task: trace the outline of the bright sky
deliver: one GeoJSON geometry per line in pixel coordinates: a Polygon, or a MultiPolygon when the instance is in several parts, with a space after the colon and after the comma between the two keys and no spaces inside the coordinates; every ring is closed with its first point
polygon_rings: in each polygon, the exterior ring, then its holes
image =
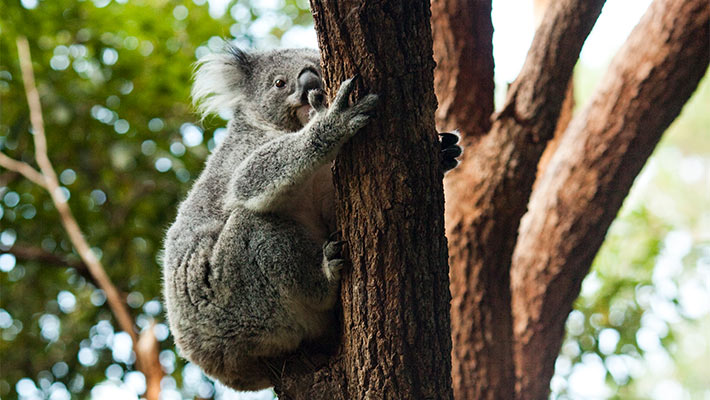
{"type": "MultiPolygon", "coordinates": [[[[512,82],[522,67],[525,57],[534,33],[532,9],[532,1],[510,0],[493,0],[494,52],[496,75],[496,80],[500,82],[512,82]]],[[[582,49],[581,62],[590,67],[599,67],[604,66],[623,43],[626,38],[650,4],[652,0],[608,0],[600,17],[582,49]]]]}
{"type": "MultiPolygon", "coordinates": [[[[513,81],[521,68],[534,33],[531,0],[493,0],[494,46],[494,55],[496,67],[496,81],[500,83],[513,81]]],[[[652,0],[608,0],[582,51],[581,59],[584,64],[593,68],[605,65],[622,44],[626,38],[650,4],[652,0]]],[[[296,26],[285,34],[281,44],[285,47],[316,47],[317,43],[314,30],[296,26]]],[[[224,13],[229,0],[209,0],[211,14],[220,15],[224,13]]],[[[258,3],[260,8],[269,9],[278,9],[280,0],[266,0],[258,3]]]]}

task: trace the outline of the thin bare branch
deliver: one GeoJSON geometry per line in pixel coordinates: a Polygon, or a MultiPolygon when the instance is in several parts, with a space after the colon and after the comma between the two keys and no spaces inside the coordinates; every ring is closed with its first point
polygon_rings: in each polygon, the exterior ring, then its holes
{"type": "Polygon", "coordinates": [[[65,256],[52,253],[38,247],[19,244],[16,243],[6,252],[14,255],[18,261],[33,261],[52,266],[66,268],[73,268],[82,276],[98,287],[97,283],[87,268],[85,263],[65,256]]]}
{"type": "Polygon", "coordinates": [[[17,44],[23,80],[30,110],[30,117],[34,133],[35,155],[36,159],[46,183],[45,187],[51,196],[52,200],[60,215],[62,224],[75,248],[101,288],[106,294],[108,303],[117,319],[120,328],[130,334],[135,344],[138,339],[132,318],[126,306],[121,300],[118,291],[106,273],[102,265],[89,246],[74,217],[60,188],[56,173],[47,155],[46,139],[39,95],[35,83],[28,43],[26,38],[18,37],[17,44]]]}
{"type": "Polygon", "coordinates": [[[4,154],[5,153],[0,152],[0,166],[9,170],[19,173],[25,177],[29,180],[41,187],[46,188],[46,184],[44,176],[27,163],[13,159],[4,154]]]}
{"type": "Polygon", "coordinates": [[[668,126],[677,116],[707,70],[710,57],[710,4],[705,0],[655,0],[622,49],[618,52],[592,98],[583,111],[573,119],[561,140],[560,150],[554,154],[531,197],[529,211],[521,222],[519,239],[514,254],[511,274],[516,345],[517,390],[520,399],[546,399],[555,361],[564,335],[564,323],[608,228],[615,217],[635,178],[668,126]]]}
{"type": "MultiPolygon", "coordinates": [[[[56,173],[48,157],[46,137],[39,94],[35,82],[28,40],[24,37],[18,37],[17,44],[21,70],[30,113],[30,118],[34,134],[35,156],[45,182],[44,187],[49,193],[60,216],[61,222],[77,252],[100,288],[104,291],[108,304],[114,315],[120,328],[130,335],[137,355],[139,368],[148,376],[151,371],[150,367],[152,361],[141,359],[138,347],[138,335],[134,322],[126,305],[119,292],[110,279],[101,263],[91,249],[75,219],[60,188],[56,173]],[[141,367],[145,365],[145,370],[141,367]]],[[[150,380],[150,376],[145,377],[150,380]]]]}
{"type": "Polygon", "coordinates": [[[148,329],[143,330],[140,334],[138,342],[135,348],[137,357],[144,361],[141,368],[146,377],[146,399],[158,399],[160,394],[160,382],[163,376],[161,364],[159,360],[160,344],[156,338],[154,330],[156,325],[154,320],[148,329]]]}

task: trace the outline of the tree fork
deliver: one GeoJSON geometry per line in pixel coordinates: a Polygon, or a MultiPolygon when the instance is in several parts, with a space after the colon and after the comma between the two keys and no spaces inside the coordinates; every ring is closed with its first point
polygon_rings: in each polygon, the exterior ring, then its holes
{"type": "Polygon", "coordinates": [[[547,142],[553,135],[568,82],[583,43],[601,11],[604,0],[561,0],[548,9],[545,21],[537,31],[521,73],[511,86],[502,111],[494,119],[491,130],[465,152],[472,155],[464,160],[456,177],[462,181],[447,185],[447,198],[454,209],[446,212],[454,218],[447,221],[451,255],[452,320],[457,322],[454,327],[453,383],[456,397],[463,399],[513,399],[514,395],[513,339],[509,271],[520,219],[524,214],[535,177],[536,167],[547,142]]]}

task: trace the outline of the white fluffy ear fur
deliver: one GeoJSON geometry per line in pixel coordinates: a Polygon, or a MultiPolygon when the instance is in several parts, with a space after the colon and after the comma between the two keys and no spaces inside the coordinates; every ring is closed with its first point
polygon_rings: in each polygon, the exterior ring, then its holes
{"type": "Polygon", "coordinates": [[[240,84],[248,72],[248,55],[234,46],[227,44],[225,53],[213,54],[206,55],[197,62],[195,67],[194,78],[191,94],[194,105],[203,118],[211,114],[232,114],[234,108],[242,99],[243,94],[239,90],[240,84]]]}

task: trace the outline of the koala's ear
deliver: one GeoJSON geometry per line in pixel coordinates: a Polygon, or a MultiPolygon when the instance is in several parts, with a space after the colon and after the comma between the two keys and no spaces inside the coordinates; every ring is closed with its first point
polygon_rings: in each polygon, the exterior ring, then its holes
{"type": "Polygon", "coordinates": [[[232,62],[234,66],[240,69],[246,75],[251,75],[253,68],[253,57],[252,55],[233,44],[225,41],[224,52],[232,58],[232,62]]]}
{"type": "Polygon", "coordinates": [[[242,99],[244,83],[251,74],[253,69],[253,56],[247,52],[225,41],[224,51],[220,53],[215,53],[204,56],[195,64],[194,81],[191,93],[193,103],[203,118],[210,114],[217,113],[231,113],[238,102],[242,99]]]}

